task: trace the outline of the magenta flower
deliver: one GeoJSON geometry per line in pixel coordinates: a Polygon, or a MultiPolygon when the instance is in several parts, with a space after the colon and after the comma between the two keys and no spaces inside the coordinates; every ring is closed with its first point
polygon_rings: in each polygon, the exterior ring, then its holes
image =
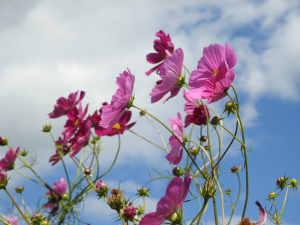
{"type": "MultiPolygon", "coordinates": [[[[183,152],[183,148],[180,142],[172,135],[169,139],[170,146],[171,150],[169,154],[166,157],[169,162],[175,164],[173,165],[179,164],[182,158],[183,152]]],[[[180,113],[178,113],[177,116],[179,118],[170,118],[168,119],[171,125],[172,132],[176,135],[181,142],[183,142],[184,135],[183,131],[183,127],[182,120],[180,113]]]]}
{"type": "Polygon", "coordinates": [[[6,216],[7,221],[8,219],[9,224],[14,225],[19,225],[18,217],[16,216],[12,217],[8,216],[6,216]]]}
{"type": "Polygon", "coordinates": [[[62,199],[63,195],[67,194],[68,192],[68,185],[66,181],[62,178],[60,178],[60,181],[55,182],[53,186],[53,189],[52,191],[50,188],[49,186],[49,188],[50,190],[46,192],[46,197],[48,200],[49,201],[45,206],[46,209],[52,209],[51,214],[54,215],[56,211],[57,211],[59,206],[58,202],[62,199]],[[53,193],[53,191],[54,189],[55,193],[53,193]]]}
{"type": "Polygon", "coordinates": [[[53,162],[52,165],[52,166],[56,164],[56,163],[60,161],[63,156],[70,152],[72,146],[72,142],[68,140],[67,136],[64,133],[63,138],[59,137],[60,138],[56,141],[56,145],[59,146],[61,146],[62,147],[58,149],[57,147],[56,152],[56,153],[50,157],[49,161],[50,163],[53,162]]]}
{"type": "Polygon", "coordinates": [[[78,91],[74,93],[71,93],[67,99],[63,97],[59,98],[56,105],[54,105],[54,110],[52,113],[48,114],[50,118],[57,118],[61,116],[66,114],[69,110],[73,109],[78,103],[81,99],[82,100],[85,95],[85,92],[83,91],[80,92],[80,96],[78,100],[77,101],[77,97],[78,91]]]}
{"type": "Polygon", "coordinates": [[[105,181],[104,183],[101,179],[100,181],[98,181],[95,187],[95,190],[98,191],[102,189],[102,188],[106,188],[107,187],[105,183],[105,181]]]}
{"type": "Polygon", "coordinates": [[[53,186],[53,188],[55,191],[59,196],[62,196],[68,192],[68,185],[66,181],[62,178],[60,178],[60,181],[55,182],[53,186]]]}
{"type": "Polygon", "coordinates": [[[193,71],[189,79],[190,90],[191,88],[190,94],[193,98],[200,99],[208,99],[207,103],[211,103],[216,101],[226,96],[225,92],[227,91],[233,80],[236,77],[232,68],[235,66],[237,60],[235,54],[230,45],[226,43],[225,48],[221,45],[217,44],[211,45],[203,49],[203,56],[198,63],[197,69],[193,71]]]}
{"type": "MultiPolygon", "coordinates": [[[[174,49],[174,46],[168,33],[168,35],[167,35],[161,30],[155,34],[155,35],[161,39],[155,39],[154,44],[154,49],[158,52],[156,53],[149,53],[146,57],[148,62],[152,64],[158,63],[162,61],[167,57],[166,50],[168,50],[168,52],[173,53],[174,49]]],[[[150,70],[146,72],[146,75],[150,75],[151,73],[155,71],[159,72],[162,64],[159,64],[150,70]]]]}
{"type": "Polygon", "coordinates": [[[19,151],[19,147],[14,151],[13,149],[9,149],[6,154],[4,158],[0,160],[0,168],[4,169],[5,171],[14,169],[14,163],[17,157],[18,156],[14,153],[17,153],[18,155],[19,151]]]}
{"type": "MultiPolygon", "coordinates": [[[[189,92],[184,90],[184,98],[185,98],[187,102],[184,109],[187,114],[187,115],[185,118],[185,126],[183,127],[186,127],[192,123],[196,125],[203,125],[207,124],[206,112],[202,104],[198,106],[197,99],[194,98],[189,95],[189,92]]],[[[207,113],[208,113],[208,117],[210,117],[209,111],[206,105],[205,105],[207,113]]]]}
{"type": "Polygon", "coordinates": [[[184,78],[181,74],[183,64],[184,54],[181,48],[175,50],[172,54],[172,55],[168,53],[168,56],[162,65],[160,69],[160,74],[161,80],[157,81],[156,85],[152,90],[150,94],[151,98],[151,103],[154,103],[158,101],[165,95],[169,92],[171,92],[171,96],[164,101],[165,103],[168,99],[173,97],[177,95],[181,87],[184,83],[184,78]]]}
{"type": "Polygon", "coordinates": [[[66,138],[70,138],[76,131],[79,126],[80,128],[81,123],[83,120],[87,112],[88,108],[88,103],[87,105],[84,111],[83,112],[81,101],[79,101],[79,110],[75,107],[68,112],[67,115],[68,119],[64,127],[66,130],[61,133],[64,134],[68,134],[66,138]]]}
{"type": "Polygon", "coordinates": [[[122,133],[126,130],[128,130],[136,123],[131,123],[127,125],[126,125],[130,120],[132,114],[131,111],[126,111],[121,117],[119,121],[110,129],[104,128],[99,125],[100,124],[95,124],[95,133],[99,136],[113,136],[119,134],[124,134],[122,133]]]}
{"type": "Polygon", "coordinates": [[[166,191],[166,195],[158,201],[156,212],[151,213],[147,214],[143,217],[139,223],[139,225],[159,225],[170,218],[172,218],[176,217],[177,211],[180,207],[185,199],[188,193],[190,184],[191,182],[191,178],[189,178],[189,174],[187,174],[184,183],[181,177],[174,177],[168,186],[166,191]]]}
{"type": "Polygon", "coordinates": [[[105,105],[102,109],[101,120],[99,125],[104,128],[110,129],[119,121],[121,117],[126,111],[127,106],[129,102],[132,97],[133,88],[135,80],[134,74],[133,76],[128,68],[128,72],[124,70],[117,79],[117,84],[119,88],[116,93],[112,98],[111,104],[105,105]]]}
{"type": "Polygon", "coordinates": [[[267,214],[265,210],[261,205],[258,200],[255,202],[256,204],[259,208],[259,219],[256,223],[256,225],[264,225],[266,223],[267,219],[267,214]]]}

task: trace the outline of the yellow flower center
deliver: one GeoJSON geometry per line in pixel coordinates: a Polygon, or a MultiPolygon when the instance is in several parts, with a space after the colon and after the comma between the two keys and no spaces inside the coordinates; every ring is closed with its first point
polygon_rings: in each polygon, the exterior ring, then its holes
{"type": "Polygon", "coordinates": [[[75,126],[79,125],[78,124],[78,119],[76,119],[76,121],[74,123],[75,126]]]}
{"type": "Polygon", "coordinates": [[[217,90],[219,89],[215,88],[215,92],[219,91],[217,90]]]}
{"type": "Polygon", "coordinates": [[[121,127],[120,126],[117,122],[112,128],[112,129],[116,130],[120,130],[121,127]]]}
{"type": "Polygon", "coordinates": [[[219,70],[214,70],[212,73],[212,75],[217,75],[218,71],[219,70]]]}

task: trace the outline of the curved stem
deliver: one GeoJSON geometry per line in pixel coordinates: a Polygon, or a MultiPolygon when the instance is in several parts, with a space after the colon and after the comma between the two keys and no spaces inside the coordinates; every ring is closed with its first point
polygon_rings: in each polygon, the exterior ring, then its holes
{"type": "Polygon", "coordinates": [[[224,203],[222,190],[216,177],[215,176],[215,181],[217,185],[220,192],[221,199],[222,213],[222,219],[223,225],[225,225],[225,221],[224,208],[224,203]]]}
{"type": "Polygon", "coordinates": [[[4,189],[5,191],[8,195],[12,201],[12,202],[16,207],[24,219],[27,223],[28,225],[32,225],[31,224],[28,219],[23,213],[13,198],[7,190],[6,188],[4,189]]]}
{"type": "Polygon", "coordinates": [[[238,173],[236,173],[238,178],[239,184],[239,189],[237,198],[235,203],[232,209],[231,215],[229,220],[228,225],[230,224],[232,217],[236,207],[237,203],[239,199],[241,188],[241,183],[240,178],[238,173]]]}
{"type": "Polygon", "coordinates": [[[75,213],[77,217],[78,221],[78,225],[81,225],[81,223],[80,219],[79,214],[75,206],[76,205],[73,205],[75,213]]]}
{"type": "Polygon", "coordinates": [[[191,74],[185,65],[183,63],[183,66],[188,73],[190,76],[191,74]]]}
{"type": "Polygon", "coordinates": [[[165,151],[168,153],[170,152],[165,148],[162,148],[162,147],[154,143],[142,136],[138,134],[131,130],[127,130],[134,134],[138,136],[148,142],[165,151]]]}
{"type": "Polygon", "coordinates": [[[40,184],[40,185],[45,187],[44,184],[41,183],[33,179],[28,177],[25,175],[21,173],[16,169],[14,167],[14,169],[17,173],[25,178],[30,180],[36,183],[40,184]]]}
{"type": "Polygon", "coordinates": [[[211,161],[210,158],[210,157],[207,152],[202,146],[197,143],[193,141],[189,141],[187,142],[191,142],[195,144],[200,148],[201,148],[201,149],[206,155],[209,161],[211,161]]]}
{"type": "Polygon", "coordinates": [[[0,221],[4,224],[6,225],[10,225],[12,224],[8,223],[1,218],[0,217],[0,221]]]}
{"type": "Polygon", "coordinates": [[[286,201],[289,187],[288,185],[287,188],[284,200],[283,205],[279,216],[278,223],[280,221],[281,217],[282,216],[286,201]]]}
{"type": "MultiPolygon", "coordinates": [[[[189,140],[191,140],[191,137],[193,130],[195,124],[193,124],[191,128],[189,136],[189,140]]],[[[187,157],[187,161],[186,165],[190,164],[189,163],[189,157],[187,157]]],[[[190,149],[190,141],[188,144],[188,149],[190,149]]]]}
{"type": "Polygon", "coordinates": [[[70,182],[68,173],[64,162],[63,157],[61,159],[64,169],[67,179],[70,192],[70,194],[69,201],[70,201],[72,193],[71,184],[70,182]]]}
{"type": "Polygon", "coordinates": [[[233,135],[231,136],[239,142],[239,143],[243,145],[245,143],[242,142],[234,135],[225,127],[221,125],[218,126],[220,126],[226,130],[230,135],[233,135]]]}
{"type": "MultiPolygon", "coordinates": [[[[193,163],[199,171],[204,178],[204,175],[194,160],[192,156],[186,148],[182,142],[168,127],[163,123],[155,117],[154,116],[150,114],[147,111],[142,110],[145,111],[144,112],[157,121],[169,131],[179,142],[183,147],[185,150],[187,154],[191,159],[193,162],[193,163]]],[[[132,107],[137,108],[135,109],[141,110],[143,109],[141,109],[133,105],[132,107]]]]}
{"type": "Polygon", "coordinates": [[[197,225],[198,224],[200,223],[200,220],[203,214],[203,212],[208,202],[208,199],[204,198],[204,202],[201,209],[194,219],[192,221],[190,224],[192,225],[193,223],[194,222],[195,222],[198,217],[197,225]]]}
{"type": "Polygon", "coordinates": [[[167,152],[169,153],[168,150],[167,145],[166,145],[161,133],[160,132],[159,130],[155,125],[147,116],[148,115],[145,115],[146,119],[152,124],[158,133],[160,137],[167,152]]]}

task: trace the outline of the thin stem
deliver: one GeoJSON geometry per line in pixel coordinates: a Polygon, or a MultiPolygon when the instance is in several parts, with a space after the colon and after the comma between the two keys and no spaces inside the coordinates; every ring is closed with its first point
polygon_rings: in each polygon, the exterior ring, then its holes
{"type": "Polygon", "coordinates": [[[244,143],[241,141],[234,135],[225,127],[221,125],[220,126],[226,130],[229,134],[231,134],[234,139],[236,139],[239,143],[243,145],[244,143]]]}
{"type": "Polygon", "coordinates": [[[14,169],[17,173],[25,178],[30,180],[36,183],[40,184],[40,185],[45,187],[44,184],[41,183],[33,179],[28,177],[25,175],[21,173],[16,169],[14,167],[14,169]]]}
{"type": "Polygon", "coordinates": [[[203,214],[203,212],[208,202],[208,199],[204,198],[204,202],[201,209],[194,219],[192,221],[190,224],[194,224],[192,223],[195,222],[198,217],[197,225],[198,224],[200,223],[200,220],[203,214]]]}
{"type": "MultiPolygon", "coordinates": [[[[204,174],[202,174],[202,172],[196,163],[191,155],[182,142],[167,126],[155,117],[154,116],[150,114],[147,111],[142,110],[145,111],[144,112],[157,121],[169,131],[179,142],[183,147],[185,150],[187,154],[191,159],[196,167],[202,175],[204,178],[204,174]]],[[[132,107],[137,108],[135,109],[141,110],[143,109],[141,109],[133,105],[132,107]]]]}
{"type": "Polygon", "coordinates": [[[1,218],[0,217],[0,221],[4,224],[6,225],[10,225],[12,224],[8,223],[1,218]]]}
{"type": "Polygon", "coordinates": [[[120,219],[123,225],[126,225],[122,218],[121,214],[119,214],[120,219]]]}
{"type": "MultiPolygon", "coordinates": [[[[195,124],[193,124],[191,128],[189,136],[189,140],[191,140],[191,137],[193,130],[195,124]]],[[[186,165],[190,164],[189,163],[189,157],[187,157],[187,161],[186,165]]],[[[190,149],[190,142],[188,142],[188,149],[190,149]]]]}
{"type": "Polygon", "coordinates": [[[68,174],[64,161],[62,156],[61,160],[64,168],[64,169],[67,179],[70,192],[70,194],[69,201],[70,201],[72,193],[71,185],[68,174]]]}
{"type": "MultiPolygon", "coordinates": [[[[275,207],[275,217],[276,225],[279,225],[279,222],[277,214],[277,208],[275,200],[275,198],[273,198],[273,203],[275,207]]],[[[274,218],[274,217],[273,216],[273,218],[274,218]]]]}
{"type": "Polygon", "coordinates": [[[7,188],[4,189],[5,191],[8,195],[12,201],[14,205],[15,205],[22,216],[27,223],[28,225],[32,225],[31,224],[28,219],[23,213],[20,209],[19,207],[13,198],[10,194],[6,189],[7,188]]]}
{"type": "Polygon", "coordinates": [[[154,143],[142,136],[138,134],[131,130],[129,130],[130,132],[138,136],[148,142],[165,151],[168,153],[170,152],[166,149],[164,148],[163,148],[160,146],[154,143]]]}
{"type": "Polygon", "coordinates": [[[145,212],[145,214],[147,214],[145,200],[145,196],[143,196],[143,201],[145,212]]]}
{"type": "Polygon", "coordinates": [[[146,114],[145,116],[147,119],[154,127],[158,133],[162,141],[164,146],[168,153],[168,150],[167,145],[166,145],[161,133],[160,132],[159,130],[155,125],[147,116],[146,114]]]}
{"type": "Polygon", "coordinates": [[[287,186],[287,188],[284,200],[283,205],[279,216],[278,223],[280,221],[281,217],[282,216],[286,201],[289,188],[289,186],[287,186]]]}
{"type": "Polygon", "coordinates": [[[239,189],[237,198],[235,203],[232,209],[231,215],[229,220],[228,225],[230,224],[232,217],[236,207],[237,203],[239,199],[241,188],[241,183],[240,178],[238,173],[236,173],[238,178],[239,184],[239,189]]]}
{"type": "Polygon", "coordinates": [[[22,195],[22,193],[20,193],[21,197],[21,200],[25,211],[27,214],[27,210],[25,204],[24,199],[22,195]]]}
{"type": "Polygon", "coordinates": [[[222,219],[223,225],[225,225],[225,221],[224,208],[224,203],[222,190],[216,177],[215,176],[215,181],[217,185],[220,192],[221,199],[222,213],[222,219]]]}
{"type": "Polygon", "coordinates": [[[191,74],[185,65],[183,63],[183,65],[185,69],[188,73],[190,76],[191,74]]]}
{"type": "Polygon", "coordinates": [[[81,223],[80,219],[79,214],[75,206],[76,205],[73,205],[75,213],[77,217],[78,221],[78,225],[81,225],[81,223]]]}
{"type": "Polygon", "coordinates": [[[189,141],[187,142],[191,142],[195,144],[200,148],[201,148],[201,149],[206,155],[209,161],[211,161],[210,158],[210,157],[207,152],[202,146],[197,143],[193,141],[189,141]]]}

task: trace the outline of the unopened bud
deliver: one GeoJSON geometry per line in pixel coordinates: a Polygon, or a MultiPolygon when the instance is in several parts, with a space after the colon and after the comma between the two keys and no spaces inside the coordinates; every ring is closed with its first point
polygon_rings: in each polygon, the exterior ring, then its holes
{"type": "Polygon", "coordinates": [[[141,110],[139,114],[141,115],[139,116],[143,116],[147,113],[146,112],[145,110],[141,110]]]}
{"type": "Polygon", "coordinates": [[[6,189],[5,188],[8,182],[7,178],[7,174],[5,170],[0,170],[0,190],[2,189],[6,189]]]}
{"type": "Polygon", "coordinates": [[[15,188],[16,193],[22,193],[24,191],[24,187],[20,186],[19,186],[15,188]]]}
{"type": "Polygon", "coordinates": [[[37,218],[41,216],[42,215],[37,213],[33,215],[32,214],[31,221],[32,221],[37,218]]]}
{"type": "Polygon", "coordinates": [[[200,141],[205,142],[209,141],[208,140],[208,138],[206,136],[202,135],[200,137],[200,141]]]}
{"type": "Polygon", "coordinates": [[[270,198],[268,199],[272,199],[276,197],[277,197],[276,193],[274,192],[270,192],[268,196],[270,198]]]}
{"type": "Polygon", "coordinates": [[[28,151],[24,150],[22,152],[21,150],[19,154],[24,157],[28,154],[28,151]]]}
{"type": "Polygon", "coordinates": [[[218,125],[220,120],[219,119],[217,116],[215,116],[211,119],[210,123],[215,126],[218,125]]]}
{"type": "Polygon", "coordinates": [[[284,178],[285,177],[279,177],[276,181],[276,185],[279,186],[280,186],[281,182],[284,178]]]}
{"type": "Polygon", "coordinates": [[[46,132],[50,132],[52,128],[52,126],[50,124],[48,125],[43,126],[43,127],[42,131],[46,133],[46,132]]]}
{"type": "Polygon", "coordinates": [[[137,215],[142,215],[144,212],[145,211],[143,207],[139,206],[136,208],[137,215]]]}
{"type": "Polygon", "coordinates": [[[224,193],[224,194],[229,195],[230,194],[232,190],[228,189],[226,189],[224,193]]]}
{"type": "Polygon", "coordinates": [[[149,192],[150,194],[149,190],[151,189],[142,188],[136,191],[138,192],[137,195],[139,196],[144,197],[146,197],[144,196],[149,197],[149,192]]]}
{"type": "Polygon", "coordinates": [[[190,153],[194,156],[196,156],[198,154],[199,150],[197,147],[193,146],[190,148],[190,153]]]}
{"type": "Polygon", "coordinates": [[[95,186],[95,190],[97,193],[99,197],[105,197],[107,194],[109,190],[106,185],[101,179],[100,182],[99,180],[95,186]]]}
{"type": "Polygon", "coordinates": [[[127,219],[132,220],[133,220],[134,216],[138,213],[136,213],[136,208],[131,205],[130,206],[126,206],[124,209],[124,215],[127,219]]]}
{"type": "Polygon", "coordinates": [[[84,173],[86,175],[90,175],[92,171],[91,170],[90,168],[85,168],[84,173]]]}
{"type": "Polygon", "coordinates": [[[206,150],[210,150],[210,146],[209,145],[205,145],[204,148],[206,150]]]}
{"type": "Polygon", "coordinates": [[[0,136],[0,146],[6,146],[8,143],[8,139],[5,137],[0,136]]]}
{"type": "Polygon", "coordinates": [[[179,167],[174,167],[172,171],[172,174],[177,177],[181,177],[183,175],[184,171],[179,167]]]}
{"type": "Polygon", "coordinates": [[[237,166],[233,166],[231,169],[232,173],[237,173],[240,169],[240,167],[236,165],[237,166]]]}
{"type": "Polygon", "coordinates": [[[297,187],[298,181],[295,179],[291,179],[290,182],[290,184],[292,187],[297,189],[297,187]]]}

